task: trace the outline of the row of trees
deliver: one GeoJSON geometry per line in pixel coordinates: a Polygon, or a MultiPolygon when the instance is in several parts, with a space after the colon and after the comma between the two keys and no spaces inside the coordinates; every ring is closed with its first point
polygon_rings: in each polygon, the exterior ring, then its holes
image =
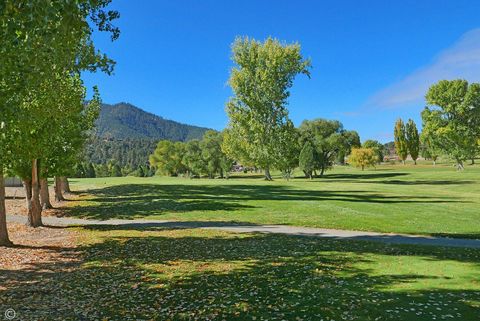
{"type": "Polygon", "coordinates": [[[236,39],[232,46],[232,59],[235,65],[231,72],[229,83],[234,94],[227,104],[226,110],[230,120],[225,130],[222,148],[225,154],[245,165],[264,169],[266,180],[272,180],[270,170],[274,168],[279,169],[288,178],[295,167],[300,166],[306,176],[312,177],[316,173],[322,175],[336,160],[343,163],[345,156],[349,154],[352,147],[360,146],[360,140],[356,132],[345,130],[340,122],[321,119],[306,121],[297,129],[289,118],[287,106],[293,81],[299,73],[310,77],[311,61],[302,57],[299,43],[287,44],[271,38],[261,42],[246,37],[236,39]]]}
{"type": "Polygon", "coordinates": [[[420,153],[424,158],[433,159],[434,165],[439,155],[447,155],[456,160],[458,169],[463,169],[465,160],[471,160],[473,165],[476,156],[480,154],[480,83],[469,84],[466,80],[442,80],[430,87],[425,97],[427,105],[421,114],[423,125],[423,132],[419,135],[416,125],[411,118],[405,125],[401,119],[397,120],[394,131],[396,153],[404,163],[409,153],[415,163],[420,153]]]}
{"type": "Polygon", "coordinates": [[[5,0],[0,3],[0,108],[1,112],[0,127],[0,245],[10,245],[6,224],[4,176],[5,172],[12,172],[22,178],[26,189],[28,212],[28,224],[33,227],[42,226],[41,214],[43,207],[49,207],[47,176],[56,176],[57,197],[60,197],[61,185],[68,189],[67,180],[62,185],[59,178],[68,174],[84,144],[87,134],[93,126],[100,107],[100,96],[95,88],[93,100],[85,104],[86,90],[80,78],[80,72],[101,70],[107,73],[112,71],[114,62],[95,48],[91,35],[95,26],[101,31],[110,32],[113,40],[118,37],[119,31],[110,23],[119,16],[117,12],[104,10],[111,0],[50,1],[46,0],[25,1],[21,0],[5,0]]]}
{"type": "MultiPolygon", "coordinates": [[[[159,139],[147,138],[133,138],[118,140],[111,140],[96,136],[95,136],[88,140],[83,157],[86,162],[96,164],[108,164],[113,159],[122,168],[130,168],[137,169],[139,166],[147,164],[149,155],[154,151],[159,139]]],[[[98,136],[98,128],[97,126],[96,131],[98,136]]]]}
{"type": "Polygon", "coordinates": [[[409,154],[414,162],[415,164],[419,156],[420,148],[420,138],[417,127],[414,121],[410,118],[406,124],[399,118],[395,124],[394,133],[394,137],[395,149],[397,154],[404,164],[409,154]]]}
{"type": "MultiPolygon", "coordinates": [[[[324,172],[336,162],[342,163],[353,147],[360,147],[360,139],[357,132],[345,130],[340,122],[333,120],[317,119],[311,121],[305,120],[299,128],[292,127],[289,131],[290,138],[286,139],[289,143],[282,152],[277,154],[278,158],[273,161],[271,167],[281,170],[285,178],[289,178],[293,170],[299,166],[306,176],[311,178],[315,175],[323,176],[324,172]]],[[[227,155],[231,147],[225,137],[228,132],[207,131],[202,140],[193,140],[185,143],[163,140],[159,142],[155,151],[150,157],[150,164],[161,174],[173,176],[183,175],[192,176],[207,176],[211,178],[218,174],[221,178],[227,176],[235,160],[227,155]]],[[[244,166],[255,168],[260,168],[256,163],[245,159],[237,159],[244,166]]]]}
{"type": "Polygon", "coordinates": [[[190,177],[206,175],[211,179],[217,175],[221,177],[227,177],[233,164],[233,160],[226,155],[221,148],[224,141],[224,134],[216,131],[211,130],[206,132],[201,140],[191,140],[187,142],[175,142],[164,140],[159,142],[154,152],[150,157],[150,164],[157,169],[158,172],[165,175],[176,176],[184,174],[190,177]]]}
{"type": "Polygon", "coordinates": [[[74,167],[72,177],[79,178],[111,177],[133,176],[142,177],[149,177],[155,175],[155,169],[147,164],[142,165],[138,165],[136,168],[128,165],[122,167],[116,160],[112,159],[105,164],[95,164],[87,162],[81,163],[77,163],[74,167]]]}

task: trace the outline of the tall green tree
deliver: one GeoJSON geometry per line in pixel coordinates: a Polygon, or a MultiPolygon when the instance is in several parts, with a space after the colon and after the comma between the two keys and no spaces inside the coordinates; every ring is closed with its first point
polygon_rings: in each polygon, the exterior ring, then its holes
{"type": "MultiPolygon", "coordinates": [[[[33,93],[54,75],[67,71],[76,72],[87,69],[93,71],[99,68],[110,73],[114,63],[104,55],[95,49],[91,36],[93,31],[92,26],[96,25],[100,30],[112,32],[112,39],[118,38],[118,29],[112,26],[111,21],[119,16],[117,12],[103,10],[111,2],[107,0],[92,1],[88,0],[54,2],[47,0],[6,0],[0,2],[0,108],[2,112],[0,122],[2,130],[0,137],[0,146],[5,150],[0,150],[0,170],[2,174],[5,167],[11,167],[10,162],[16,159],[12,150],[18,149],[16,136],[20,133],[36,131],[21,122],[18,118],[20,108],[33,93]]],[[[36,226],[41,225],[39,203],[39,159],[32,159],[31,164],[32,187],[35,198],[34,206],[36,214],[32,225],[36,226]]],[[[9,245],[8,236],[5,238],[4,227],[5,207],[4,198],[0,197],[0,245],[9,245]]],[[[4,184],[0,181],[0,196],[4,195],[4,184]]],[[[31,117],[38,118],[42,115],[32,112],[31,117]]],[[[0,180],[3,181],[3,173],[0,180]]]]}
{"type": "MultiPolygon", "coordinates": [[[[49,201],[47,175],[64,176],[67,172],[73,174],[73,167],[86,139],[86,132],[92,128],[99,111],[100,102],[98,93],[95,88],[94,99],[85,104],[86,91],[79,76],[65,73],[52,78],[47,78],[43,84],[37,90],[33,90],[25,96],[25,102],[20,106],[17,117],[23,125],[31,131],[18,130],[16,137],[17,147],[14,151],[15,159],[12,163],[13,168],[26,184],[32,185],[25,187],[32,191],[28,206],[28,221],[31,226],[41,226],[41,210],[50,206],[49,201]],[[32,173],[25,172],[26,164],[30,164],[29,167],[32,173]],[[38,187],[38,181],[43,186],[39,191],[38,187]],[[40,192],[40,201],[38,198],[40,192]]],[[[62,190],[56,187],[56,200],[63,200],[63,196],[57,194],[62,190]]]]}
{"type": "Polygon", "coordinates": [[[480,83],[474,83],[470,84],[465,80],[451,80],[443,80],[431,86],[426,95],[427,107],[422,111],[423,130],[424,134],[431,139],[432,143],[440,148],[445,153],[456,159],[458,169],[464,169],[463,162],[472,157],[472,146],[478,146],[478,141],[480,137],[480,83]]]}
{"type": "Polygon", "coordinates": [[[231,143],[243,151],[239,152],[245,155],[246,160],[253,162],[256,166],[265,169],[265,179],[271,180],[270,169],[276,166],[276,157],[281,149],[285,148],[283,141],[278,139],[289,120],[288,115],[287,105],[290,94],[289,90],[292,86],[296,75],[301,74],[310,75],[309,70],[312,63],[301,56],[299,43],[286,44],[269,37],[264,43],[246,37],[236,39],[232,46],[232,59],[235,65],[231,72],[229,83],[233,91],[234,95],[227,104],[226,110],[229,117],[228,132],[229,137],[224,142],[231,143]]]}
{"type": "Polygon", "coordinates": [[[362,144],[362,148],[366,149],[370,149],[374,150],[374,151],[377,156],[377,162],[380,163],[384,158],[384,145],[379,142],[380,141],[374,140],[367,140],[362,144]]]}
{"type": "Polygon", "coordinates": [[[410,154],[413,160],[415,165],[417,164],[416,161],[418,159],[420,148],[420,139],[417,127],[415,123],[412,119],[409,119],[406,125],[406,137],[407,147],[410,154]]]}
{"type": "Polygon", "coordinates": [[[395,149],[397,154],[404,164],[406,159],[408,155],[408,147],[406,133],[405,125],[403,121],[399,118],[396,122],[395,124],[394,131],[394,137],[395,149]]]}

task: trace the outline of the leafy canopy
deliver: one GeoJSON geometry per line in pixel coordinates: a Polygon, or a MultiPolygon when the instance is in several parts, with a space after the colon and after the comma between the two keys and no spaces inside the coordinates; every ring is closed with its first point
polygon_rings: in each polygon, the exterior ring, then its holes
{"type": "Polygon", "coordinates": [[[408,151],[410,154],[416,165],[416,160],[418,159],[420,148],[420,139],[419,135],[418,130],[415,123],[412,119],[409,119],[406,125],[406,140],[408,151]]]}
{"type": "Polygon", "coordinates": [[[375,165],[378,161],[378,153],[372,148],[353,148],[349,157],[349,162],[354,166],[362,169],[362,171],[363,171],[365,167],[374,167],[375,165]]]}
{"type": "Polygon", "coordinates": [[[459,80],[443,80],[431,86],[427,93],[426,98],[428,106],[423,110],[422,115],[424,136],[429,139],[429,144],[436,147],[456,159],[461,168],[464,160],[471,158],[474,154],[478,152],[478,141],[480,137],[480,83],[474,83],[470,84],[465,80],[459,80]]]}
{"type": "Polygon", "coordinates": [[[408,149],[406,133],[405,125],[403,121],[399,118],[396,122],[395,124],[394,131],[394,137],[395,149],[397,154],[403,162],[405,161],[408,155],[408,149]]]}
{"type": "MultiPolygon", "coordinates": [[[[232,46],[232,59],[235,65],[231,72],[229,83],[233,91],[234,95],[227,104],[226,110],[229,117],[228,136],[224,143],[233,145],[238,150],[229,155],[232,157],[240,155],[248,162],[266,169],[276,166],[277,157],[286,146],[284,140],[278,138],[284,134],[284,128],[289,125],[287,105],[294,79],[299,74],[310,76],[309,72],[311,63],[302,57],[299,43],[285,44],[276,39],[268,38],[264,43],[246,37],[236,39],[232,46]]],[[[228,152],[234,149],[227,147],[223,149],[228,152]]]]}

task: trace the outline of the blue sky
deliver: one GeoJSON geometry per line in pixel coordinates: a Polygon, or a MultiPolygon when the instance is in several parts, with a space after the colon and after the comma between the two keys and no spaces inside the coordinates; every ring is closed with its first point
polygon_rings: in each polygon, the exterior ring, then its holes
{"type": "Polygon", "coordinates": [[[340,120],[347,129],[358,130],[363,141],[371,138],[385,142],[392,139],[393,123],[398,117],[415,119],[420,126],[419,112],[424,108],[423,95],[430,84],[441,79],[463,78],[480,82],[480,1],[445,0],[399,1],[324,1],[250,0],[234,1],[210,0],[146,1],[113,0],[112,7],[120,12],[121,17],[116,23],[121,29],[120,39],[112,44],[106,35],[95,34],[97,46],[118,62],[114,75],[84,74],[83,78],[88,88],[98,84],[104,103],[129,102],[145,110],[176,121],[219,129],[224,128],[228,121],[223,107],[232,93],[227,83],[232,63],[230,59],[230,46],[236,36],[243,35],[262,40],[270,36],[289,42],[299,41],[304,56],[311,58],[313,66],[311,79],[301,76],[296,78],[289,103],[290,116],[297,125],[304,119],[323,118],[340,120]]]}

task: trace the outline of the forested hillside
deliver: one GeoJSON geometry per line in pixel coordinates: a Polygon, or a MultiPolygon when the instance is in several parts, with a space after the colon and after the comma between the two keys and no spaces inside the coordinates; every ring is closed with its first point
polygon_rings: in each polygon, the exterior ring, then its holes
{"type": "Polygon", "coordinates": [[[158,140],[150,138],[138,138],[119,140],[109,140],[99,137],[95,137],[90,140],[85,150],[85,157],[87,161],[96,164],[105,164],[113,160],[122,167],[128,166],[136,168],[140,165],[144,165],[148,163],[148,157],[155,149],[158,140]]]}
{"type": "Polygon", "coordinates": [[[152,154],[158,141],[163,140],[180,141],[184,142],[194,139],[201,139],[207,128],[189,125],[165,119],[159,116],[146,112],[139,108],[128,103],[120,103],[113,105],[103,104],[96,125],[95,136],[90,140],[86,146],[84,154],[84,162],[96,164],[108,164],[113,162],[123,168],[126,167],[135,169],[148,163],[148,156],[152,154]]]}
{"type": "Polygon", "coordinates": [[[170,120],[165,119],[161,117],[147,112],[131,104],[122,102],[114,105],[103,104],[96,124],[98,137],[117,140],[152,138],[158,140],[186,141],[201,138],[207,129],[201,127],[184,124],[170,120]]]}

